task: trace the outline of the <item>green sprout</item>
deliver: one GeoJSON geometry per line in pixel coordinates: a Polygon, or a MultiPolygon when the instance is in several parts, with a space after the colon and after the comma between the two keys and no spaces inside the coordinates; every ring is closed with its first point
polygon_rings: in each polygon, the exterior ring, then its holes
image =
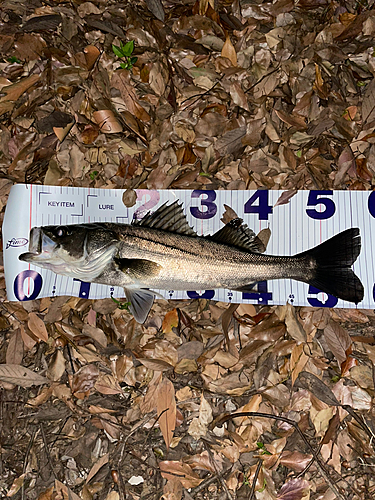
{"type": "Polygon", "coordinates": [[[20,64],[21,63],[21,59],[20,61],[17,57],[13,56],[10,56],[12,57],[7,58],[7,62],[12,63],[16,63],[20,64]]]}
{"type": "Polygon", "coordinates": [[[134,41],[132,40],[124,44],[120,41],[120,47],[112,44],[112,49],[115,55],[120,58],[125,60],[119,64],[121,68],[129,70],[133,68],[134,64],[135,64],[139,58],[132,56],[134,49],[134,41]]]}
{"type": "Polygon", "coordinates": [[[111,297],[111,298],[117,305],[120,310],[127,310],[129,313],[129,307],[131,303],[129,302],[125,302],[123,303],[119,301],[112,296],[111,297]]]}
{"type": "Polygon", "coordinates": [[[265,447],[264,443],[260,442],[257,442],[257,447],[261,450],[260,454],[263,455],[272,455],[265,447]]]}
{"type": "Polygon", "coordinates": [[[96,176],[100,173],[98,171],[94,170],[94,171],[89,174],[89,175],[91,179],[91,180],[95,180],[96,176]]]}

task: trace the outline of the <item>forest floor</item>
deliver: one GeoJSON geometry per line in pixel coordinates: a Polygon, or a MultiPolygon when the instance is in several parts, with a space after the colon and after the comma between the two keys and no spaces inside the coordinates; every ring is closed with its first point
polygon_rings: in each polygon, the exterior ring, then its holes
{"type": "MultiPolygon", "coordinates": [[[[69,297],[45,298],[28,302],[7,302],[2,272],[0,313],[0,498],[37,500],[212,499],[232,500],[371,499],[375,495],[374,416],[375,313],[371,310],[225,304],[204,299],[184,301],[156,300],[148,320],[142,326],[110,299],[92,301],[69,297]]],[[[372,190],[375,184],[375,1],[281,0],[226,0],[139,0],[131,1],[2,0],[0,7],[0,213],[2,223],[9,190],[15,182],[128,190],[123,203],[135,204],[135,189],[199,189],[252,190],[260,188],[288,190],[284,203],[298,190],[372,190]]]]}

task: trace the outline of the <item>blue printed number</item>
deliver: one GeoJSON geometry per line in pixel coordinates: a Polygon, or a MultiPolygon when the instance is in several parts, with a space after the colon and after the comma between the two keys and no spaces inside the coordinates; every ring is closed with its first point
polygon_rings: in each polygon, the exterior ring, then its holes
{"type": "Polygon", "coordinates": [[[212,299],[215,295],[215,291],[213,290],[207,290],[202,294],[200,294],[195,291],[187,291],[187,294],[189,298],[196,299],[203,298],[208,299],[212,299]]]}
{"type": "Polygon", "coordinates": [[[323,292],[317,288],[310,285],[308,290],[308,294],[311,294],[316,295],[316,297],[308,297],[307,299],[310,305],[314,307],[324,307],[331,308],[335,306],[337,304],[338,300],[335,296],[327,294],[323,292]],[[327,300],[325,302],[321,302],[317,297],[318,293],[323,293],[328,296],[327,300]]]}
{"type": "Polygon", "coordinates": [[[80,286],[79,295],[80,298],[89,298],[89,293],[91,284],[80,280],[75,278],[73,278],[73,281],[76,281],[80,282],[80,286]]]}
{"type": "Polygon", "coordinates": [[[259,216],[259,220],[268,220],[269,214],[272,214],[273,210],[272,206],[269,205],[269,197],[268,190],[257,190],[250,198],[246,203],[244,207],[244,213],[257,213],[259,216]],[[258,199],[258,204],[254,206],[254,204],[258,199]]]}
{"type": "Polygon", "coordinates": [[[248,300],[256,300],[259,304],[263,305],[267,305],[268,301],[272,301],[272,292],[268,292],[267,283],[267,281],[262,281],[257,284],[258,291],[256,292],[243,292],[242,294],[242,298],[248,300]]]}
{"type": "Polygon", "coordinates": [[[332,199],[328,198],[319,198],[319,196],[324,195],[333,195],[333,191],[329,190],[318,190],[314,191],[310,191],[307,204],[310,206],[324,205],[326,210],[319,212],[315,209],[306,209],[307,215],[313,219],[320,220],[328,219],[334,215],[336,209],[335,204],[332,199]]]}
{"type": "Polygon", "coordinates": [[[371,215],[371,216],[375,218],[375,191],[374,191],[369,195],[368,202],[368,208],[371,215]]]}
{"type": "Polygon", "coordinates": [[[14,282],[14,293],[19,301],[25,301],[32,300],[36,299],[40,292],[42,287],[43,281],[42,276],[38,272],[31,270],[26,270],[19,273],[16,278],[14,282]],[[26,295],[24,289],[24,283],[26,279],[30,279],[33,283],[33,287],[31,295],[26,295]]]}
{"type": "Polygon", "coordinates": [[[217,206],[214,202],[216,198],[216,192],[212,190],[194,190],[191,195],[192,198],[200,198],[203,194],[206,198],[201,198],[201,206],[207,208],[203,211],[198,207],[190,207],[190,211],[193,216],[198,219],[209,219],[215,216],[217,212],[217,206]]]}

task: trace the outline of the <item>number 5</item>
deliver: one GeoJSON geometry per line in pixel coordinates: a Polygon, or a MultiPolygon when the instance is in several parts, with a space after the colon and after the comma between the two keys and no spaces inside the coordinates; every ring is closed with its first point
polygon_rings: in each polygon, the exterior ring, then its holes
{"type": "Polygon", "coordinates": [[[336,209],[335,204],[332,199],[326,198],[319,198],[320,195],[333,195],[333,191],[329,190],[320,191],[310,191],[307,204],[309,206],[316,206],[320,204],[325,205],[325,211],[319,212],[315,209],[306,209],[307,215],[313,219],[320,220],[328,219],[334,215],[336,209]]]}

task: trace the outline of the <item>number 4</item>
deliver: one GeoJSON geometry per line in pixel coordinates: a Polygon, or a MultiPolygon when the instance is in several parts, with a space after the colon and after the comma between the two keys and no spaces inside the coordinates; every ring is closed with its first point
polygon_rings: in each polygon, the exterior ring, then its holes
{"type": "Polygon", "coordinates": [[[269,205],[269,197],[268,190],[257,190],[250,198],[246,203],[244,207],[244,213],[255,213],[259,214],[259,220],[268,220],[269,214],[272,214],[273,210],[272,206],[269,205]],[[254,206],[254,204],[258,199],[258,204],[254,206]]]}

